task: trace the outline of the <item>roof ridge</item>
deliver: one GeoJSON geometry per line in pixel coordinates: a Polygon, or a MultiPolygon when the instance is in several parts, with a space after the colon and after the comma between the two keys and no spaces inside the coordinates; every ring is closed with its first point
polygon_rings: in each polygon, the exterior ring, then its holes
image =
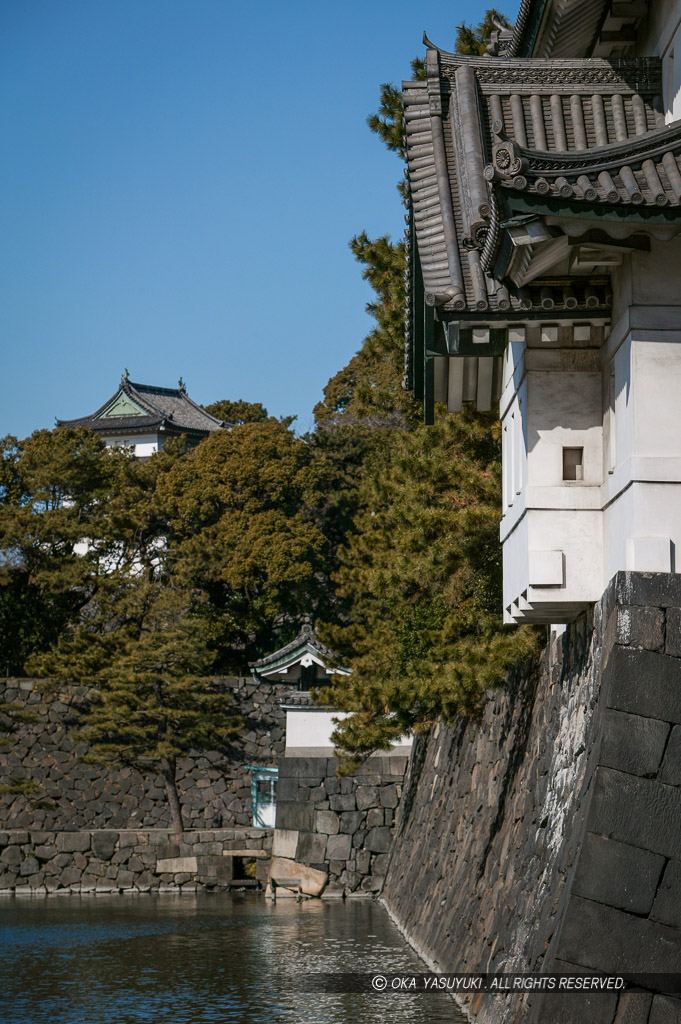
{"type": "Polygon", "coordinates": [[[136,389],[141,385],[137,385],[125,378],[121,383],[121,389],[136,401],[149,412],[159,416],[164,419],[166,414],[145,397],[145,392],[141,393],[136,389]]]}

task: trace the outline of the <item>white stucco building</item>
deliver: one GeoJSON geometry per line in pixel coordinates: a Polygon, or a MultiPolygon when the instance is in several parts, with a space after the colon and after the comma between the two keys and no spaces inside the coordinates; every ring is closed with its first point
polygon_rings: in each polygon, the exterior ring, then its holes
{"type": "Polygon", "coordinates": [[[409,222],[410,276],[407,383],[423,401],[427,420],[439,400],[455,413],[467,399],[488,410],[499,400],[502,424],[504,616],[506,622],[563,623],[600,598],[610,578],[620,569],[676,572],[681,535],[681,121],[681,5],[677,0],[611,4],[596,0],[523,0],[515,30],[499,32],[489,54],[476,58],[447,53],[428,42],[425,82],[404,82],[407,160],[411,202],[409,222]]]}
{"type": "Polygon", "coordinates": [[[184,436],[190,445],[194,445],[213,431],[228,426],[191,400],[181,379],[177,388],[168,388],[131,382],[126,370],[118,389],[105,403],[91,415],[71,420],[57,420],[57,427],[85,427],[99,434],[108,446],[133,447],[137,459],[146,459],[163,448],[165,442],[172,437],[184,436]]]}
{"type": "MultiPolygon", "coordinates": [[[[295,639],[279,650],[251,664],[252,673],[255,679],[290,684],[290,689],[280,701],[286,712],[286,738],[285,757],[334,757],[334,747],[331,737],[337,722],[347,717],[349,713],[337,711],[331,707],[315,704],[310,693],[311,689],[322,687],[326,679],[336,673],[348,674],[348,669],[327,667],[334,655],[317,638],[310,620],[306,619],[295,639]]],[[[390,753],[409,753],[412,745],[411,737],[404,737],[402,741],[391,748],[390,753]]]]}

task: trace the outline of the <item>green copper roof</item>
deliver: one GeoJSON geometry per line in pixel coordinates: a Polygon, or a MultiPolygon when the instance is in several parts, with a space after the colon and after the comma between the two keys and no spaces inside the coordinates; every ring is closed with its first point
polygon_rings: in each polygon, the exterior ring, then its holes
{"type": "Polygon", "coordinates": [[[148,411],[139,405],[127,394],[121,389],[115,397],[103,411],[97,415],[96,419],[102,419],[133,416],[148,415],[148,411]]]}

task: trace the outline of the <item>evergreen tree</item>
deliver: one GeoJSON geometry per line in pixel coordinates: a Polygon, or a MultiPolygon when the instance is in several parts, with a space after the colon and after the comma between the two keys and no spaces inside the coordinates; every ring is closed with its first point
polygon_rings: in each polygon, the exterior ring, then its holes
{"type": "MultiPolygon", "coordinates": [[[[339,423],[353,411],[399,409],[399,429],[393,432],[388,459],[374,461],[354,502],[357,515],[340,556],[341,568],[335,579],[344,618],[320,628],[324,641],[338,652],[339,662],[352,668],[351,676],[334,676],[319,698],[353,714],[338,726],[334,741],[355,760],[414,729],[425,728],[439,716],[450,722],[458,714],[476,715],[487,688],[502,685],[507,669],[534,653],[539,639],[536,629],[502,627],[501,552],[498,538],[501,498],[499,425],[495,418],[466,408],[459,416],[440,415],[434,427],[418,426],[419,411],[414,403],[401,406],[392,397],[402,369],[403,251],[384,238],[372,243],[361,235],[352,245],[380,299],[371,309],[379,324],[359,353],[329,384],[316,414],[319,425],[339,423]]],[[[379,112],[367,122],[390,149],[404,156],[402,104],[399,92],[391,85],[383,85],[379,112]]],[[[459,26],[457,51],[483,54],[495,25],[510,23],[491,9],[476,30],[459,26]]],[[[423,64],[413,63],[413,78],[423,78],[423,64]]]]}
{"type": "Polygon", "coordinates": [[[112,572],[85,620],[50,653],[39,658],[40,669],[94,687],[74,738],[91,745],[84,761],[113,767],[130,766],[145,774],[160,772],[164,781],[173,831],[180,834],[183,825],[176,778],[177,759],[193,751],[218,748],[242,723],[230,700],[209,675],[214,656],[205,622],[200,613],[201,595],[173,583],[157,565],[152,571],[134,576],[112,572]]]}
{"type": "Polygon", "coordinates": [[[294,620],[309,611],[314,614],[329,589],[326,568],[327,543],[318,521],[324,497],[320,476],[321,466],[313,462],[311,450],[304,440],[295,436],[287,423],[272,419],[244,424],[214,433],[176,463],[159,483],[158,502],[167,523],[175,577],[208,595],[201,614],[209,623],[217,671],[248,671],[248,663],[283,641],[279,629],[295,629],[294,620]]]}
{"type": "Polygon", "coordinates": [[[122,475],[127,472],[130,456],[119,450],[108,452],[101,439],[88,430],[60,428],[54,431],[39,430],[23,441],[8,436],[0,442],[0,629],[3,640],[0,668],[7,674],[23,674],[25,660],[34,652],[49,649],[96,592],[101,574],[118,551],[110,527],[110,518],[122,475]]]}
{"type": "Polygon", "coordinates": [[[204,407],[207,412],[228,424],[240,424],[252,422],[263,422],[270,418],[267,409],[260,403],[251,403],[244,400],[238,400],[234,401],[225,399],[214,402],[204,407]]]}
{"type": "Polygon", "coordinates": [[[398,434],[389,466],[365,481],[364,512],[344,554],[337,583],[352,612],[350,622],[322,627],[320,636],[337,652],[340,664],[352,666],[352,675],[336,675],[320,693],[321,699],[340,709],[357,712],[339,724],[334,739],[342,749],[363,757],[414,728],[428,727],[439,716],[450,722],[459,714],[474,715],[482,704],[485,689],[503,684],[506,671],[535,652],[539,635],[533,628],[501,626],[501,553],[498,538],[500,481],[499,426],[492,416],[467,408],[459,416],[440,415],[435,425],[398,434]]]}
{"type": "Polygon", "coordinates": [[[491,40],[492,32],[500,26],[506,28],[512,28],[513,24],[501,13],[493,8],[487,10],[485,16],[476,28],[469,26],[462,22],[457,28],[456,52],[471,55],[484,55],[491,40]]]}

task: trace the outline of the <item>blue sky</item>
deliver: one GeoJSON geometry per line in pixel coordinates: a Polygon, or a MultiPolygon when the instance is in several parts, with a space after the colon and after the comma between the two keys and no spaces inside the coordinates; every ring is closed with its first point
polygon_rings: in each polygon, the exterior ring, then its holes
{"type": "Polygon", "coordinates": [[[443,48],[452,49],[458,22],[478,23],[488,4],[394,0],[238,3],[222,0],[15,0],[0,6],[1,177],[0,328],[3,356],[0,390],[0,434],[24,435],[62,419],[88,414],[113,393],[126,366],[133,380],[173,387],[182,375],[193,398],[203,404],[224,397],[263,402],[274,415],[297,414],[300,432],[312,428],[312,410],[327,380],[349,360],[372,325],[363,308],[372,296],[346,244],[355,233],[402,235],[404,214],[394,187],[402,166],[367,129],[364,119],[377,108],[380,83],[409,77],[410,58],[423,54],[422,31],[443,48]]]}

